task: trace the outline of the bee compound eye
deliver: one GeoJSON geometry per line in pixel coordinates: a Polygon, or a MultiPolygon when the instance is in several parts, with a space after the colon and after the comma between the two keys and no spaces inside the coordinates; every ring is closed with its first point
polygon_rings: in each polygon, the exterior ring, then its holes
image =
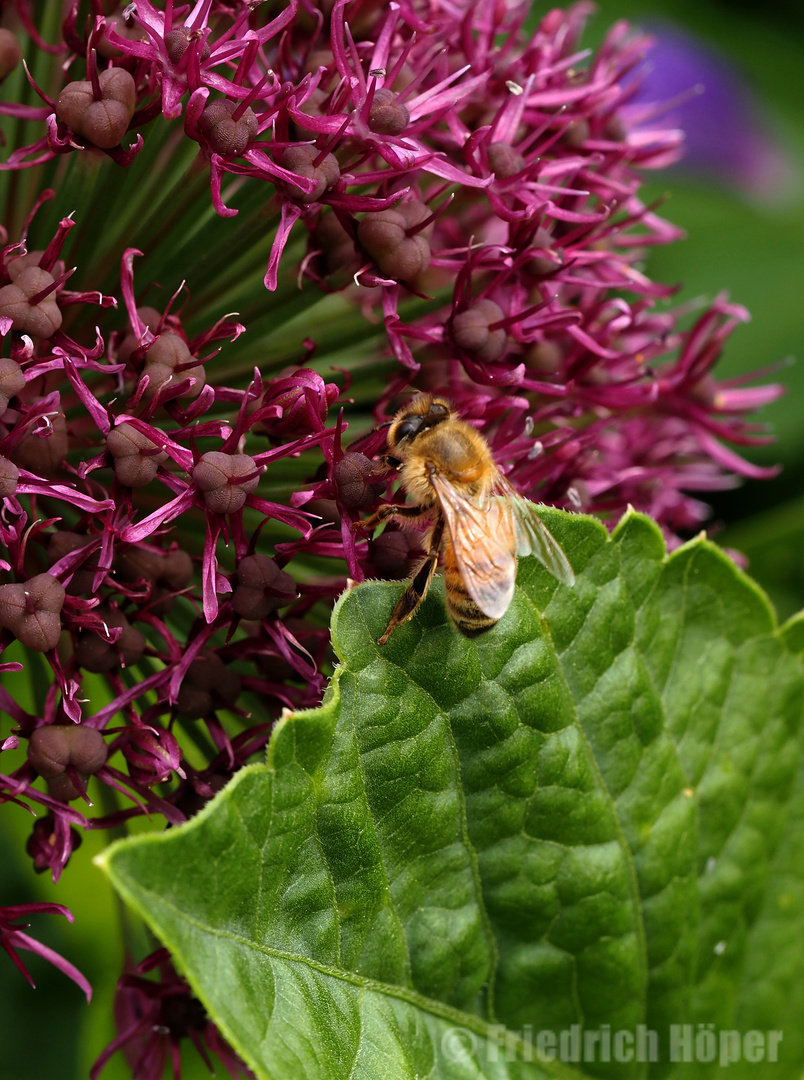
{"type": "Polygon", "coordinates": [[[395,432],[396,441],[400,441],[413,435],[420,429],[422,421],[422,417],[415,417],[401,422],[398,426],[395,432]]]}
{"type": "Polygon", "coordinates": [[[433,402],[430,407],[429,411],[431,415],[440,417],[448,415],[449,411],[448,407],[444,403],[438,402],[433,402]]]}

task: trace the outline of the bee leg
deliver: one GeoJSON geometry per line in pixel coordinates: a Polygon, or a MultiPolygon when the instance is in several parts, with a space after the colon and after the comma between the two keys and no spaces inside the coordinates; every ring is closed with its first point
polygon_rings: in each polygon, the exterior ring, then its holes
{"type": "Polygon", "coordinates": [[[431,535],[429,552],[410,584],[397,602],[386,630],[378,640],[378,644],[384,645],[395,628],[414,616],[427,594],[436,569],[444,524],[442,519],[436,524],[431,535]]]}
{"type": "Polygon", "coordinates": [[[412,520],[420,518],[427,513],[423,508],[406,504],[383,504],[377,511],[365,520],[354,522],[352,528],[369,531],[374,529],[378,525],[393,517],[412,520]]]}

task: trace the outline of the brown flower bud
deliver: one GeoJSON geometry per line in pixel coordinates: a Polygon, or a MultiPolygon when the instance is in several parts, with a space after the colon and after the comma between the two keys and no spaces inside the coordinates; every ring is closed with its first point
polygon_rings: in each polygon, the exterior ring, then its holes
{"type": "Polygon", "coordinates": [[[545,374],[554,374],[560,369],[564,359],[564,353],[560,346],[554,341],[546,340],[542,342],[535,342],[529,346],[524,355],[525,364],[530,369],[545,374]]]}
{"type": "Polygon", "coordinates": [[[563,259],[561,253],[553,248],[555,241],[550,232],[540,226],[537,230],[531,245],[532,254],[526,265],[527,271],[542,276],[555,272],[562,263],[563,259]]]}
{"type": "Polygon", "coordinates": [[[20,392],[25,387],[25,377],[20,366],[13,359],[0,357],[0,417],[6,411],[10,399],[20,392]]]}
{"type": "MultiPolygon", "coordinates": [[[[93,583],[99,563],[99,550],[95,551],[87,557],[73,573],[65,588],[68,595],[78,596],[82,595],[93,596],[93,583]]],[[[92,537],[67,530],[60,530],[53,533],[49,541],[47,551],[49,561],[51,565],[60,560],[63,556],[86,547],[91,541],[92,537]]]]}
{"type": "Polygon", "coordinates": [[[192,476],[198,490],[202,492],[207,507],[215,513],[222,514],[235,513],[241,509],[249,493],[257,487],[259,479],[256,463],[250,456],[243,454],[229,454],[218,451],[211,451],[204,454],[193,468],[192,476]]]}
{"type": "Polygon", "coordinates": [[[564,145],[571,149],[577,150],[581,149],[586,141],[590,138],[591,132],[589,122],[584,118],[580,118],[570,123],[560,139],[564,145]]]}
{"type": "Polygon", "coordinates": [[[76,771],[81,783],[85,788],[89,776],[98,772],[107,760],[108,750],[102,735],[98,730],[84,725],[46,725],[35,730],[31,735],[28,748],[28,762],[48,783],[48,789],[52,797],[62,801],[71,801],[81,795],[66,772],[71,765],[76,771]]]}
{"type": "MultiPolygon", "coordinates": [[[[173,65],[178,65],[191,45],[199,36],[199,32],[184,25],[180,25],[175,27],[166,34],[164,40],[168,58],[173,65]]],[[[211,51],[208,42],[204,41],[200,50],[200,61],[208,59],[211,51]]]]}
{"type": "Polygon", "coordinates": [[[0,455],[0,498],[4,498],[15,494],[19,478],[19,470],[16,465],[4,456],[0,455]]]}
{"type": "Polygon", "coordinates": [[[416,232],[410,231],[431,215],[426,204],[413,200],[387,210],[367,214],[359,223],[357,231],[358,240],[384,276],[401,281],[413,279],[429,267],[431,257],[430,240],[433,229],[432,222],[416,232]]]}
{"type": "Polygon", "coordinates": [[[62,90],[56,103],[56,115],[76,133],[102,149],[110,149],[118,145],[126,131],[136,108],[136,87],[132,75],[123,68],[113,67],[100,72],[98,78],[101,94],[100,99],[95,99],[91,81],[78,81],[70,83],[62,90]]]}
{"type": "Polygon", "coordinates": [[[147,350],[142,375],[148,377],[149,382],[143,396],[146,400],[150,400],[161,390],[170,385],[175,386],[190,377],[196,381],[180,396],[193,399],[197,397],[205,385],[206,377],[203,365],[190,366],[194,359],[186,343],[180,335],[166,330],[159,335],[147,350]]]}
{"type": "Polygon", "coordinates": [[[452,339],[458,347],[479,361],[492,362],[499,360],[505,353],[507,345],[507,334],[505,328],[490,329],[491,325],[503,319],[504,313],[497,303],[489,299],[481,299],[472,303],[470,307],[454,316],[452,323],[452,339]]]}
{"type": "Polygon", "coordinates": [[[256,115],[251,108],[246,108],[236,121],[232,116],[239,103],[226,99],[217,99],[206,106],[199,120],[199,126],[207,138],[211,150],[223,156],[236,156],[242,154],[251,140],[257,135],[259,126],[256,115]]]}
{"type": "Polygon", "coordinates": [[[190,664],[179,691],[176,706],[178,713],[190,719],[198,719],[209,714],[217,707],[226,707],[234,704],[240,694],[241,684],[239,676],[225,665],[217,653],[203,649],[190,664]]]}
{"type": "Polygon", "coordinates": [[[397,94],[390,89],[382,88],[375,92],[369,112],[368,119],[368,127],[373,133],[395,136],[400,135],[408,126],[410,119],[409,111],[405,105],[397,100],[397,94]]]}
{"type": "MultiPolygon", "coordinates": [[[[139,339],[129,324],[129,329],[126,335],[117,347],[117,356],[120,361],[127,362],[133,353],[140,345],[139,339]]],[[[162,313],[149,306],[142,306],[137,309],[137,313],[140,319],[153,335],[157,334],[157,329],[162,319],[162,313]]]]}
{"type": "Polygon", "coordinates": [[[169,459],[165,451],[159,451],[154,442],[130,424],[124,423],[111,430],[106,441],[107,449],[114,459],[114,469],[117,479],[125,486],[135,488],[144,487],[153,480],[159,466],[169,459]]]}
{"type": "Polygon", "coordinates": [[[0,28],[0,83],[15,69],[22,59],[22,48],[16,36],[9,30],[5,28],[0,28]]]}
{"type": "Polygon", "coordinates": [[[13,458],[18,465],[42,477],[57,477],[69,448],[69,442],[65,417],[61,414],[50,417],[49,427],[35,431],[29,431],[13,450],[13,458]]]}
{"type": "Polygon", "coordinates": [[[61,583],[50,574],[44,573],[35,576],[24,582],[0,585],[0,625],[11,631],[22,644],[36,651],[47,651],[57,644],[61,631],[60,613],[65,599],[65,590],[61,583]]]}
{"type": "Polygon", "coordinates": [[[316,260],[316,267],[322,276],[327,278],[332,288],[340,288],[347,284],[360,267],[360,261],[353,238],[345,229],[338,218],[333,212],[328,211],[321,214],[311,238],[311,247],[320,252],[316,260]]]}
{"type": "Polygon", "coordinates": [[[324,154],[314,146],[306,144],[287,147],[280,156],[280,163],[282,167],[303,177],[315,181],[316,187],[308,194],[290,184],[285,184],[285,189],[296,201],[306,204],[318,201],[326,189],[336,183],[340,176],[340,168],[334,155],[330,153],[324,154]]]}
{"type": "Polygon", "coordinates": [[[377,575],[383,579],[400,580],[407,578],[410,574],[412,551],[417,550],[416,538],[400,529],[385,529],[378,537],[371,542],[371,555],[377,575]]]}
{"type": "Polygon", "coordinates": [[[180,548],[168,553],[151,551],[136,544],[119,546],[116,553],[115,566],[122,579],[130,582],[143,580],[174,590],[184,589],[193,578],[193,566],[191,556],[180,548]]]}
{"type": "Polygon", "coordinates": [[[96,632],[89,630],[82,631],[76,642],[75,658],[82,667],[94,673],[102,673],[119,666],[128,667],[139,662],[146,646],[146,639],[140,631],[131,625],[125,615],[117,609],[102,605],[93,613],[104,622],[109,629],[120,628],[122,632],[119,638],[113,643],[105,640],[96,632]]]}
{"type": "Polygon", "coordinates": [[[105,764],[107,757],[107,747],[102,735],[97,729],[82,725],[67,726],[54,724],[40,727],[31,734],[28,750],[28,760],[37,773],[45,779],[50,779],[63,773],[69,765],[73,765],[79,773],[94,774],[105,764]]]}
{"type": "Polygon", "coordinates": [[[364,455],[357,452],[347,452],[333,469],[333,477],[341,503],[348,509],[354,511],[367,509],[376,499],[386,486],[387,481],[374,479],[375,465],[364,455]]]}
{"type": "MultiPolygon", "coordinates": [[[[140,26],[132,21],[125,20],[121,14],[113,13],[106,16],[107,30],[110,26],[118,37],[131,41],[148,41],[147,32],[140,26]]],[[[99,54],[108,59],[124,56],[123,51],[109,40],[105,32],[101,37],[96,39],[96,47],[99,54]]]]}
{"type": "Polygon", "coordinates": [[[281,570],[274,560],[262,554],[243,557],[238,565],[237,572],[237,584],[234,590],[232,601],[234,609],[241,617],[253,620],[261,620],[278,608],[287,604],[297,597],[296,585],[291,575],[281,570]]]}
{"type": "Polygon", "coordinates": [[[495,175],[498,180],[505,180],[524,171],[526,163],[524,158],[521,154],[506,143],[496,142],[488,146],[488,160],[490,169],[495,175]]]}
{"type": "Polygon", "coordinates": [[[43,297],[37,299],[44,290],[54,283],[54,276],[37,266],[28,266],[10,283],[0,288],[0,314],[13,319],[13,327],[16,331],[44,339],[51,337],[61,326],[62,315],[57,303],[55,289],[43,297]]]}

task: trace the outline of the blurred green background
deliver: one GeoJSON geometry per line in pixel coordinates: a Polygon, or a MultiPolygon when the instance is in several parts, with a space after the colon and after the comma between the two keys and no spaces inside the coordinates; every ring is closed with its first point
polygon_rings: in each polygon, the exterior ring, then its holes
{"type": "MultiPolygon", "coordinates": [[[[648,267],[651,277],[668,283],[682,282],[682,299],[710,298],[723,289],[752,312],[752,321],[735,332],[716,375],[725,378],[800,357],[804,335],[804,203],[801,195],[804,157],[804,96],[801,91],[801,72],[804,68],[804,38],[800,30],[800,0],[767,0],[761,7],[748,0],[655,0],[650,4],[618,0],[603,4],[591,24],[586,43],[595,45],[614,21],[624,17],[639,25],[660,20],[684,29],[734,63],[762,107],[768,124],[790,160],[792,181],[784,197],[757,199],[724,180],[701,178],[680,167],[647,178],[645,201],[668,194],[661,213],[687,231],[688,239],[652,253],[648,267]]],[[[58,916],[34,916],[32,933],[75,963],[93,983],[95,998],[88,1009],[80,991],[59,972],[30,954],[22,954],[38,985],[30,990],[10,963],[0,959],[0,1080],[26,1080],[43,1075],[58,1080],[85,1080],[94,1057],[114,1035],[110,997],[122,964],[120,922],[125,916],[91,859],[104,839],[90,832],[56,888],[45,875],[34,878],[24,848],[32,820],[22,808],[8,807],[0,817],[0,843],[4,852],[0,905],[52,899],[82,913],[74,927],[58,916]]],[[[766,409],[762,419],[771,424],[778,441],[749,455],[754,461],[784,466],[778,480],[750,483],[712,498],[717,541],[742,551],[750,560],[749,570],[766,589],[783,618],[804,606],[804,424],[800,416],[804,399],[804,368],[794,361],[771,377],[787,384],[787,395],[766,409]]],[[[187,1080],[209,1075],[189,1045],[181,1074],[187,1080]]],[[[131,1071],[119,1055],[104,1069],[103,1080],[130,1080],[131,1071]]],[[[548,7],[540,4],[533,12],[539,17],[548,7]]]]}

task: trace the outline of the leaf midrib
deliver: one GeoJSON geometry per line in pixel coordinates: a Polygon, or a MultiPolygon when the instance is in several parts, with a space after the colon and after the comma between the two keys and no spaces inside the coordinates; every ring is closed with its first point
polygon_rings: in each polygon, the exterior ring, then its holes
{"type": "MultiPolygon", "coordinates": [[[[334,968],[311,957],[264,945],[222,928],[212,925],[186,913],[158,893],[143,886],[132,889],[115,874],[113,862],[103,856],[102,860],[116,886],[127,901],[140,910],[148,903],[151,916],[156,920],[156,913],[162,911],[169,912],[178,921],[211,938],[231,943],[269,958],[304,967],[346,984],[409,1004],[437,1020],[445,1020],[471,1031],[485,1040],[497,1037],[496,1024],[428,997],[412,989],[382,982],[344,969],[334,968]]],[[[538,1066],[559,1080],[587,1080],[587,1074],[571,1069],[561,1062],[537,1061],[538,1066]]],[[[192,964],[186,963],[184,949],[170,941],[170,934],[163,929],[159,936],[183,971],[191,970],[192,964]]],[[[518,1036],[515,1032],[511,1032],[510,1044],[517,1053],[517,1060],[524,1060],[518,1052],[533,1052],[533,1047],[518,1036]]]]}

